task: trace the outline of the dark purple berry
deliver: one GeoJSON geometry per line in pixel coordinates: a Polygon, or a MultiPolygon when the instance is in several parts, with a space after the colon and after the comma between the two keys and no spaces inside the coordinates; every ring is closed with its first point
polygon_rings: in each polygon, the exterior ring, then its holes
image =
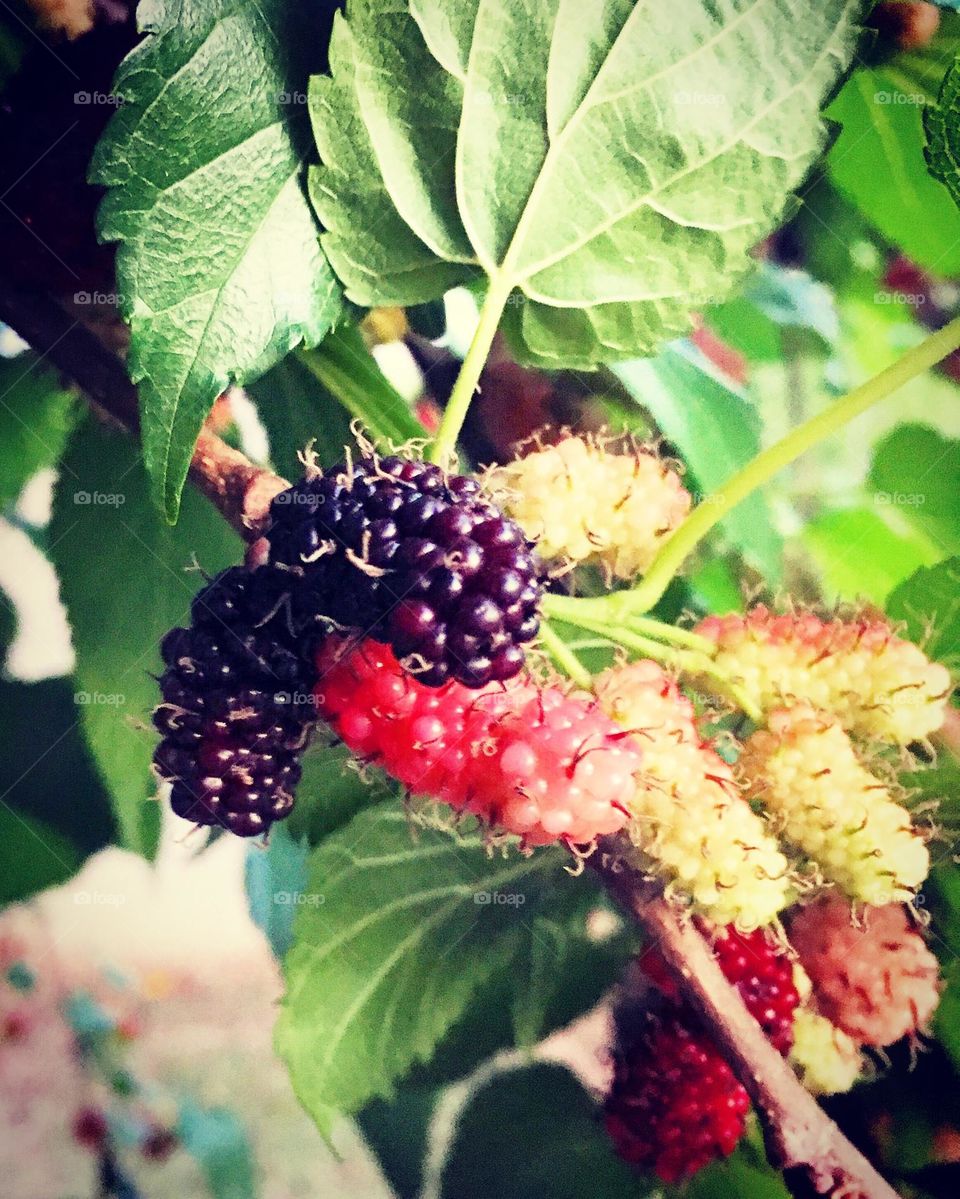
{"type": "Polygon", "coordinates": [[[196,596],[191,607],[193,623],[189,629],[174,629],[163,638],[161,650],[167,668],[160,681],[163,701],[154,714],[154,724],[163,737],[153,756],[157,775],[172,783],[171,806],[176,814],[197,824],[224,827],[242,836],[257,836],[290,812],[299,771],[298,762],[315,719],[311,695],[316,673],[312,662],[318,634],[314,625],[302,617],[295,592],[304,585],[299,577],[269,565],[253,572],[239,566],[221,573],[196,596]]]}
{"type": "Polygon", "coordinates": [[[301,605],[333,622],[389,643],[421,682],[437,687],[451,677],[476,688],[493,679],[506,680],[522,670],[524,645],[536,636],[541,589],[540,568],[520,528],[484,497],[476,479],[449,475],[433,464],[394,457],[364,458],[301,481],[272,501],[269,537],[271,563],[303,581],[293,605],[301,605]]]}

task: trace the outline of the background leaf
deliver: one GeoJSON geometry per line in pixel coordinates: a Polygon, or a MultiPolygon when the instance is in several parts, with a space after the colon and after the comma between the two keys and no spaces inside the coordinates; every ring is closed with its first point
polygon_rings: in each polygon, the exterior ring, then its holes
{"type": "Polygon", "coordinates": [[[55,376],[41,367],[39,357],[27,351],[11,359],[0,358],[0,508],[16,500],[26,482],[39,469],[55,464],[63,451],[77,415],[76,395],[61,385],[55,376]]]}
{"type": "Polygon", "coordinates": [[[329,1129],[334,1113],[355,1111],[375,1096],[386,1096],[416,1062],[428,1059],[451,1026],[462,1016],[475,993],[500,969],[507,969],[532,938],[537,898],[559,869],[560,858],[547,852],[529,859],[486,857],[480,833],[458,838],[446,832],[422,829],[412,841],[407,815],[392,803],[362,812],[327,839],[312,853],[307,896],[295,924],[295,943],[285,959],[286,994],[277,1028],[277,1048],[289,1067],[297,1094],[323,1130],[329,1129]]]}
{"type": "MultiPolygon", "coordinates": [[[[651,412],[660,430],[685,461],[693,475],[700,499],[722,489],[725,482],[760,451],[760,420],[746,396],[718,378],[696,351],[673,345],[654,358],[622,364],[613,370],[635,400],[651,412]]],[[[763,572],[765,580],[775,586],[782,573],[782,542],[762,493],[754,493],[724,517],[720,527],[742,554],[763,572]]]]}
{"type": "Polygon", "coordinates": [[[323,165],[312,174],[311,194],[325,229],[324,246],[351,299],[360,304],[418,304],[473,276],[477,262],[501,291],[518,290],[503,325],[518,352],[541,365],[585,367],[641,354],[689,324],[689,310],[719,297],[749,265],[748,250],[769,230],[824,141],[818,105],[852,52],[854,4],[833,0],[809,10],[754,8],[739,0],[723,12],[697,0],[678,22],[670,10],[602,0],[585,9],[573,0],[517,9],[504,0],[476,0],[457,9],[434,1],[414,4],[412,19],[392,0],[353,0],[347,21],[337,20],[331,45],[332,80],[314,81],[310,105],[323,165]]]}
{"type": "Polygon", "coordinates": [[[876,446],[868,483],[875,489],[875,501],[894,511],[907,522],[925,534],[944,555],[960,553],[960,441],[947,438],[930,426],[907,424],[897,427],[876,446]]]}
{"type": "Polygon", "coordinates": [[[891,619],[905,622],[907,636],[924,648],[928,655],[939,660],[955,671],[960,665],[960,558],[952,558],[937,565],[920,569],[898,587],[889,598],[886,610],[891,619]]]}
{"type": "Polygon", "coordinates": [[[182,520],[175,530],[166,525],[150,502],[148,479],[135,447],[125,435],[106,430],[91,418],[80,428],[62,462],[50,530],[50,547],[71,625],[77,660],[73,682],[79,716],[90,748],[111,795],[122,844],[141,852],[150,852],[156,841],[159,814],[150,762],[156,739],[149,717],[160,696],[151,673],[161,671],[158,642],[166,630],[189,619],[190,602],[203,577],[187,570],[195,560],[211,575],[240,557],[240,540],[206,501],[191,491],[185,498],[182,520]]]}
{"type": "Polygon", "coordinates": [[[878,230],[919,264],[947,273],[960,272],[960,214],[948,191],[928,173],[923,155],[923,90],[913,79],[903,79],[887,70],[862,68],[854,73],[829,109],[828,116],[841,123],[841,131],[830,151],[827,164],[831,180],[863,211],[878,230]]]}
{"type": "Polygon", "coordinates": [[[464,1199],[468,1196],[495,1195],[500,1199],[574,1199],[589,1195],[598,1199],[619,1199],[649,1195],[657,1188],[653,1182],[647,1183],[616,1157],[599,1119],[596,1106],[570,1071],[559,1065],[539,1064],[499,1074],[475,1092],[460,1116],[443,1171],[440,1189],[441,1199],[464,1199]]]}
{"type": "Polygon", "coordinates": [[[129,363],[132,378],[140,385],[144,451],[158,504],[174,520],[196,436],[213,401],[229,382],[254,379],[301,341],[318,342],[340,313],[339,290],[322,254],[302,185],[305,94],[309,71],[322,69],[332,4],[292,5],[276,0],[148,0],[137,15],[148,36],[119,67],[114,90],[125,99],[100,141],[91,168],[91,179],[110,188],[100,210],[100,232],[105,240],[120,240],[116,270],[123,311],[133,333],[129,363]]]}
{"type": "MultiPolygon", "coordinates": [[[[927,160],[932,174],[946,186],[955,204],[960,205],[960,140],[958,136],[958,116],[960,112],[960,57],[958,55],[944,75],[936,103],[928,107],[924,115],[927,138],[927,160]]],[[[942,263],[937,263],[938,269],[946,270],[942,263]]],[[[959,214],[954,215],[954,224],[959,214]]]]}

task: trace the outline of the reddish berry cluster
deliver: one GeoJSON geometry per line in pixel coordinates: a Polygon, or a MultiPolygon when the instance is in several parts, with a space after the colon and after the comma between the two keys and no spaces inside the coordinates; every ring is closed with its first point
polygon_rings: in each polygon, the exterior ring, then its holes
{"type": "Polygon", "coordinates": [[[622,827],[642,754],[587,695],[518,683],[473,689],[451,680],[440,688],[428,687],[402,669],[389,647],[373,641],[354,642],[331,636],[318,653],[317,709],[355,755],[379,764],[412,792],[444,801],[459,811],[471,812],[492,827],[520,836],[528,846],[561,840],[580,845],[622,827]]]}
{"type": "MultiPolygon", "coordinates": [[[[715,1158],[730,1154],[742,1135],[749,1099],[710,1036],[700,1028],[692,1011],[680,1001],[678,991],[658,949],[648,949],[641,962],[642,972],[667,998],[664,1013],[644,1012],[638,1033],[634,1028],[616,1049],[614,1082],[606,1104],[607,1127],[621,1156],[636,1165],[654,1170],[663,1181],[673,1182],[694,1173],[715,1158]]],[[[713,933],[713,949],[725,977],[736,986],[745,1004],[777,1050],[785,1056],[792,1046],[794,1017],[799,1001],[790,958],[763,928],[744,934],[729,926],[713,933]]]]}
{"type": "Polygon", "coordinates": [[[472,688],[517,676],[524,663],[523,647],[538,632],[539,570],[531,547],[519,526],[483,497],[477,480],[448,474],[436,466],[420,461],[370,456],[312,474],[273,499],[269,535],[271,560],[301,574],[313,598],[313,609],[337,623],[388,643],[420,682],[437,687],[451,677],[472,688]]]}
{"type": "Polygon", "coordinates": [[[691,1025],[684,1015],[672,1013],[662,1017],[646,1012],[637,1035],[617,1049],[613,1086],[605,1104],[605,1124],[619,1155],[632,1164],[652,1170],[665,1182],[672,1183],[688,1177],[715,1159],[730,1155],[744,1133],[749,1098],[709,1036],[691,1025]]]}

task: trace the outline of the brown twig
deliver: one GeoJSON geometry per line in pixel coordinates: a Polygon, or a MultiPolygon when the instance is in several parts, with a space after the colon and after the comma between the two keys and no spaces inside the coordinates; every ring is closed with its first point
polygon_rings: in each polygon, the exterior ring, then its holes
{"type": "MultiPolygon", "coordinates": [[[[735,989],[727,982],[702,936],[691,923],[681,922],[672,906],[639,875],[626,867],[613,839],[589,860],[613,895],[655,939],[682,989],[722,1047],[748,1090],[762,1120],[770,1159],[783,1168],[792,1187],[844,1199],[898,1199],[894,1192],[805,1090],[747,1011],[735,989]]],[[[55,367],[74,381],[98,407],[132,431],[138,427],[137,395],[120,360],[95,335],[51,299],[14,288],[0,281],[0,316],[55,367]]],[[[288,485],[271,472],[258,467],[207,428],[202,429],[191,466],[191,478],[243,537],[254,544],[263,528],[270,499],[288,485]]]]}
{"type": "MultiPolygon", "coordinates": [[[[89,328],[47,295],[16,287],[0,279],[0,319],[16,331],[44,359],[75,383],[96,407],[133,432],[139,428],[138,395],[119,357],[89,328]]],[[[254,542],[264,530],[271,498],[289,485],[267,469],[255,465],[241,452],[232,448],[211,430],[202,428],[193,457],[189,476],[245,540],[254,542]]]]}
{"type": "Polygon", "coordinates": [[[735,988],[727,981],[708,945],[691,920],[685,922],[661,892],[625,863],[615,841],[608,841],[589,861],[618,901],[654,939],[683,992],[715,1038],[748,1091],[763,1125],[769,1160],[781,1167],[796,1193],[827,1195],[842,1199],[897,1199],[896,1193],[845,1136],[804,1087],[747,1010],[735,988]]]}

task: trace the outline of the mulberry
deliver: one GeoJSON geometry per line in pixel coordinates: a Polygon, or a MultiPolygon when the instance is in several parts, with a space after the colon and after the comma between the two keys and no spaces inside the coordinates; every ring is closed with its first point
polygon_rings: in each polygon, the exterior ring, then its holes
{"type": "Polygon", "coordinates": [[[597,681],[596,690],[602,707],[622,726],[629,730],[644,756],[636,790],[628,806],[631,817],[626,830],[649,871],[668,878],[674,890],[691,898],[695,906],[717,924],[734,923],[747,930],[768,924],[787,903],[789,865],[771,835],[738,790],[731,767],[699,736],[692,704],[656,662],[642,661],[605,672],[597,681]]]}
{"type": "Polygon", "coordinates": [[[885,785],[862,766],[849,739],[837,720],[806,707],[771,712],[768,729],[756,731],[746,744],[740,763],[754,794],[782,826],[784,835],[820,867],[825,878],[840,885],[852,898],[877,906],[910,897],[929,872],[929,855],[923,840],[912,826],[908,811],[892,799],[885,785]]]}
{"type": "Polygon", "coordinates": [[[858,1043],[884,1047],[925,1027],[939,1002],[939,965],[911,921],[907,911],[900,903],[862,910],[855,924],[849,903],[837,895],[824,895],[812,904],[798,909],[789,924],[790,940],[812,982],[820,1012],[858,1043]]]}
{"type": "Polygon", "coordinates": [[[687,514],[691,500],[676,470],[647,447],[627,453],[611,452],[596,440],[570,435],[557,444],[533,452],[491,472],[490,485],[505,509],[516,519],[545,559],[563,558],[575,563],[595,562],[604,566],[614,575],[627,579],[647,569],[661,544],[687,514]]]}
{"type": "Polygon", "coordinates": [[[744,615],[710,616],[695,631],[717,643],[716,666],[749,693],[765,711],[802,702],[835,715],[843,727],[851,732],[905,744],[924,737],[940,727],[951,688],[950,674],[944,666],[930,661],[917,646],[896,636],[889,624],[878,620],[824,621],[810,612],[775,616],[761,605],[744,615]]]}
{"type": "Polygon", "coordinates": [[[388,644],[421,683],[437,687],[451,677],[472,688],[517,676],[524,664],[523,646],[536,636],[541,589],[538,564],[519,526],[483,497],[477,480],[448,474],[425,462],[373,456],[340,465],[325,474],[315,472],[275,498],[271,507],[270,560],[303,576],[310,607],[336,623],[388,644]]]}

